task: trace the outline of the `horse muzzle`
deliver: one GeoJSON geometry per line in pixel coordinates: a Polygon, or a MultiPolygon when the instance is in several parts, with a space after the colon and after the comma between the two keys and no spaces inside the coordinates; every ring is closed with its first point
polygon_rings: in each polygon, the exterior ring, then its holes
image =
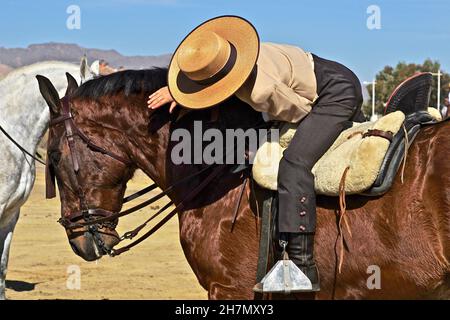
{"type": "Polygon", "coordinates": [[[113,247],[120,242],[120,238],[115,229],[118,220],[112,217],[113,213],[102,209],[91,209],[84,212],[71,213],[68,217],[61,218],[59,222],[65,227],[73,252],[87,261],[93,261],[98,259],[107,254],[111,255],[113,251],[113,247]]]}
{"type": "Polygon", "coordinates": [[[89,226],[80,231],[76,230],[67,230],[70,245],[75,254],[87,261],[92,261],[100,259],[103,255],[110,254],[112,248],[120,242],[118,233],[114,230],[106,228],[99,228],[95,226],[97,229],[94,233],[89,226]]]}

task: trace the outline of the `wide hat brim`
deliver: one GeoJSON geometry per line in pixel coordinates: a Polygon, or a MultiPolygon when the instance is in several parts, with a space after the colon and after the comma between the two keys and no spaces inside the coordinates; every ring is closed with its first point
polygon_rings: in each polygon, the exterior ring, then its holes
{"type": "Polygon", "coordinates": [[[236,16],[221,16],[208,20],[200,25],[188,34],[180,44],[172,57],[169,67],[168,74],[168,85],[170,93],[177,103],[187,108],[198,109],[210,107],[216,105],[232,96],[244,83],[248,78],[254,67],[257,61],[259,50],[259,37],[255,28],[250,22],[243,18],[236,16]],[[190,79],[180,70],[176,59],[179,49],[188,38],[197,33],[206,31],[210,31],[214,32],[231,43],[236,50],[236,59],[233,66],[229,72],[219,80],[210,84],[201,84],[190,79]]]}

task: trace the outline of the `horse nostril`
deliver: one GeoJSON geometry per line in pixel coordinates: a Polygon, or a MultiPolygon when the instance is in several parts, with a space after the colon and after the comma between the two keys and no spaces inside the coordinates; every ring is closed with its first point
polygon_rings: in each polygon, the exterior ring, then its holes
{"type": "Polygon", "coordinates": [[[70,244],[70,245],[72,249],[76,255],[80,256],[79,252],[78,247],[71,243],[70,244]]]}

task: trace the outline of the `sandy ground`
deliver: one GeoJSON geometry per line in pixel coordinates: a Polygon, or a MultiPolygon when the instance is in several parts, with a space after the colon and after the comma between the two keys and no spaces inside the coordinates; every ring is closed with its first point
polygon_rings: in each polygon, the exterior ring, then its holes
{"type": "MultiPolygon", "coordinates": [[[[74,254],[70,248],[63,228],[56,222],[59,217],[59,199],[45,200],[44,166],[37,166],[37,177],[32,194],[21,210],[21,215],[14,234],[7,277],[7,298],[12,299],[206,299],[206,292],[198,283],[183,254],[178,237],[178,221],[176,217],[149,239],[132,250],[114,258],[104,257],[96,262],[85,262],[74,254]],[[79,270],[80,288],[77,289],[77,274],[79,270]]],[[[122,233],[143,222],[146,216],[157,209],[157,205],[131,216],[122,218],[118,228],[122,233]]],[[[148,185],[150,181],[142,174],[138,174],[128,185],[128,194],[148,185]]],[[[164,205],[164,199],[158,205],[164,205]]]]}

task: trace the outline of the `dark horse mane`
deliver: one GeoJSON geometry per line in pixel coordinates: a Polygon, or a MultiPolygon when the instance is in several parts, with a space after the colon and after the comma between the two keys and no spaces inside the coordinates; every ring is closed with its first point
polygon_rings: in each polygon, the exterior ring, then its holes
{"type": "Polygon", "coordinates": [[[113,95],[122,92],[126,96],[142,93],[148,93],[153,92],[162,87],[167,85],[167,68],[155,68],[142,70],[129,70],[121,71],[90,80],[81,85],[72,95],[73,98],[84,98],[97,99],[104,96],[113,95]]]}
{"type": "MultiPolygon", "coordinates": [[[[71,98],[99,99],[106,96],[111,96],[117,94],[122,94],[126,97],[133,95],[146,94],[150,94],[167,85],[167,77],[168,69],[156,67],[155,68],[140,70],[126,70],[92,79],[79,86],[72,94],[71,98]]],[[[192,122],[196,119],[207,118],[213,109],[220,108],[220,121],[222,125],[234,127],[251,127],[255,122],[255,117],[258,123],[262,120],[261,115],[243,102],[232,96],[228,100],[221,103],[215,107],[188,113],[188,116],[183,117],[183,123],[192,122]],[[239,113],[226,111],[235,110],[237,106],[241,106],[239,113]],[[233,106],[233,109],[227,107],[233,106]]],[[[168,121],[178,119],[179,108],[173,113],[169,115],[168,108],[161,108],[151,113],[150,119],[159,119],[162,121],[150,121],[149,125],[151,133],[155,131],[168,121]]]]}

